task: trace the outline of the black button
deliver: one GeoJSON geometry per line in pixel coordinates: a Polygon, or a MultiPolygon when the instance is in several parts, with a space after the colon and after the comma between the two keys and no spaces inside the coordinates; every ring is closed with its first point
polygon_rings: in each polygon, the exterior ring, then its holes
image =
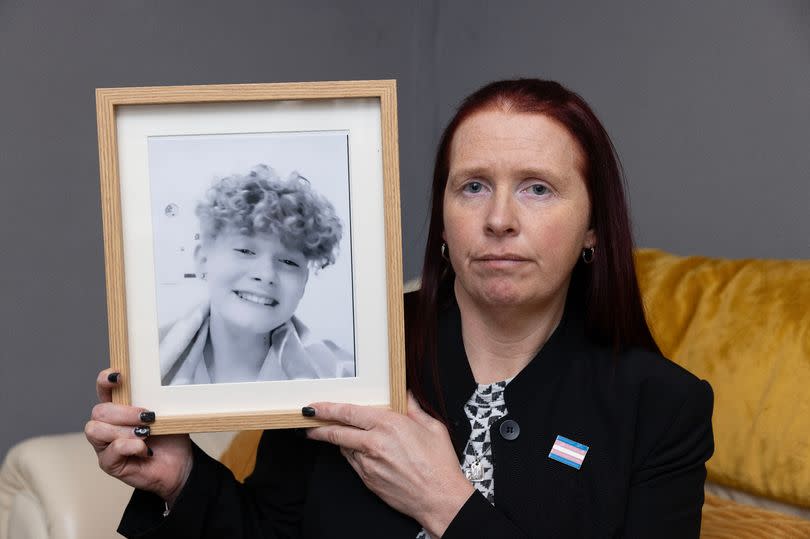
{"type": "Polygon", "coordinates": [[[510,419],[505,421],[500,425],[499,430],[501,436],[505,439],[510,441],[514,440],[518,437],[520,433],[520,429],[519,424],[515,421],[510,419]]]}

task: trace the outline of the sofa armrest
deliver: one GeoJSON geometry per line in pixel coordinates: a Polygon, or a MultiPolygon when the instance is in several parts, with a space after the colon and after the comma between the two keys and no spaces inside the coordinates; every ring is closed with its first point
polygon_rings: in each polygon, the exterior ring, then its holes
{"type": "MultiPolygon", "coordinates": [[[[115,530],[132,492],[132,488],[100,471],[95,453],[82,432],[33,438],[19,443],[10,449],[0,469],[0,539],[53,539],[120,538],[115,530]]],[[[207,453],[218,458],[233,436],[233,432],[192,435],[193,439],[207,453]]]]}
{"type": "Polygon", "coordinates": [[[99,469],[96,455],[81,432],[28,439],[11,448],[0,469],[0,539],[10,539],[20,537],[39,539],[43,529],[48,533],[42,539],[110,538],[117,537],[115,528],[132,491],[130,487],[108,476],[99,469]]]}
{"type": "Polygon", "coordinates": [[[39,539],[48,536],[48,525],[45,519],[46,515],[41,505],[31,492],[26,490],[19,490],[12,499],[9,510],[5,535],[0,534],[3,538],[26,539],[39,539]]]}

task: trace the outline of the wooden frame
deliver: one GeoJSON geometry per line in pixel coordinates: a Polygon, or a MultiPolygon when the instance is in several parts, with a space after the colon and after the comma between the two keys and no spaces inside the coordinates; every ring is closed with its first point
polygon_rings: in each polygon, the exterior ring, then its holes
{"type": "MultiPolygon", "coordinates": [[[[232,115],[237,125],[244,104],[267,113],[269,118],[288,105],[301,110],[327,103],[331,110],[371,103],[369,110],[379,109],[379,148],[361,148],[362,152],[381,152],[381,186],[359,186],[349,181],[352,198],[358,192],[374,191],[380,194],[363,204],[364,216],[368,207],[378,209],[383,221],[379,223],[384,240],[384,248],[373,261],[374,241],[356,237],[358,227],[372,231],[374,226],[356,226],[353,217],[349,226],[352,244],[351,261],[355,289],[358,267],[373,266],[382,268],[380,279],[385,291],[370,310],[378,309],[366,319],[385,317],[380,344],[359,349],[357,365],[371,364],[373,355],[387,348],[387,388],[363,379],[363,371],[384,372],[385,366],[357,370],[357,375],[349,379],[304,381],[298,380],[259,382],[237,385],[252,388],[257,385],[270,384],[272,396],[283,390],[282,384],[296,384],[294,394],[306,393],[307,388],[348,397],[339,401],[387,407],[403,414],[406,409],[405,369],[402,305],[402,278],[396,98],[395,80],[357,81],[122,88],[102,88],[96,90],[99,153],[111,367],[121,373],[122,385],[113,394],[114,403],[142,406],[155,411],[157,418],[152,427],[153,434],[314,426],[321,423],[318,419],[302,417],[299,405],[330,398],[317,398],[278,408],[278,404],[253,409],[240,404],[238,409],[172,412],[141,399],[143,395],[166,395],[167,402],[179,402],[185,399],[208,403],[218,399],[229,404],[228,390],[237,398],[245,391],[233,384],[170,386],[140,390],[144,377],[133,357],[133,347],[138,347],[137,357],[155,357],[157,328],[139,331],[148,338],[133,336],[133,323],[142,328],[150,326],[132,308],[133,299],[153,295],[148,286],[132,284],[149,281],[142,268],[136,268],[132,261],[148,255],[143,249],[134,256],[127,222],[151,226],[137,202],[126,194],[126,184],[138,185],[146,180],[142,176],[123,169],[146,166],[139,161],[121,155],[127,142],[118,139],[128,136],[134,146],[144,143],[138,137],[127,133],[122,118],[147,112],[159,119],[162,110],[207,118],[210,111],[232,115]],[[380,403],[374,395],[387,394],[388,400],[380,403]],[[204,392],[217,390],[215,399],[204,392]],[[352,390],[354,381],[364,390],[352,390]],[[139,212],[141,217],[133,221],[130,216],[139,212]],[[361,248],[364,240],[370,246],[361,248]],[[355,400],[354,394],[365,396],[355,400]]],[[[356,318],[373,302],[364,297],[362,303],[353,295],[356,318]]],[[[355,327],[356,337],[373,332],[372,326],[364,322],[365,327],[355,327]]],[[[296,110],[288,111],[286,117],[295,117],[296,110]]],[[[353,134],[349,127],[347,139],[351,142],[353,134]]],[[[250,127],[243,132],[252,133],[256,128],[250,127]]],[[[370,172],[362,181],[376,175],[370,172]]]]}

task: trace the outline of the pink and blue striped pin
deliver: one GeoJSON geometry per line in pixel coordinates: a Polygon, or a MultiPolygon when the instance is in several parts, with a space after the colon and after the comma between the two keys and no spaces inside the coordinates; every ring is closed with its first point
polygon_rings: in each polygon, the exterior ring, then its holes
{"type": "Polygon", "coordinates": [[[580,469],[589,448],[588,446],[582,444],[559,435],[558,435],[548,456],[548,457],[578,470],[580,469]]]}

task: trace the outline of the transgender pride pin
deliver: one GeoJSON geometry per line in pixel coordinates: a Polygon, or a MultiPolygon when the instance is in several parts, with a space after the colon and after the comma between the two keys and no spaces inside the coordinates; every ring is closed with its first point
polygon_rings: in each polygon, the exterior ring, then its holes
{"type": "Polygon", "coordinates": [[[582,444],[559,435],[558,435],[548,456],[552,459],[579,470],[583,462],[589,448],[588,446],[582,444]]]}

